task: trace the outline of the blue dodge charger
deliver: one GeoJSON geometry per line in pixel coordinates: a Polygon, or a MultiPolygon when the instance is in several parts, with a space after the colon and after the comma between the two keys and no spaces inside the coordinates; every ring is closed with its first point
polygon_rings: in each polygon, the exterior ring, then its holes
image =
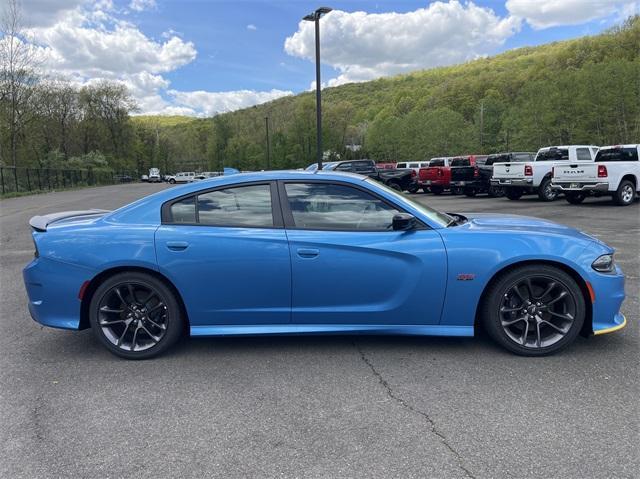
{"type": "Polygon", "coordinates": [[[624,278],[613,257],[613,249],[590,235],[549,221],[509,215],[441,213],[365,177],[345,173],[293,171],[230,175],[167,189],[111,212],[96,210],[58,213],[31,218],[36,257],[23,269],[31,316],[42,325],[75,330],[91,328],[98,340],[116,355],[133,359],[149,358],[165,351],[183,335],[210,336],[261,334],[403,334],[471,337],[480,326],[503,347],[520,355],[537,356],[557,352],[571,343],[578,334],[596,335],[621,329],[626,321],[620,310],[624,297],[624,278]]]}

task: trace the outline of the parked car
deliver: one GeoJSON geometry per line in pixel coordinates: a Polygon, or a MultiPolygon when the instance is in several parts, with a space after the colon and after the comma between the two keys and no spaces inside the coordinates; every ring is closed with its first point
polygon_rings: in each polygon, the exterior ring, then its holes
{"type": "Polygon", "coordinates": [[[415,172],[412,170],[405,170],[377,169],[374,160],[354,160],[350,161],[345,161],[331,162],[323,165],[323,171],[338,171],[355,173],[367,176],[395,189],[401,191],[416,192],[418,188],[416,181],[415,172]]]}
{"type": "Polygon", "coordinates": [[[419,172],[420,168],[425,168],[429,166],[429,161],[421,161],[419,162],[401,162],[396,164],[397,169],[411,169],[415,171],[416,175],[417,176],[419,172]]]}
{"type": "Polygon", "coordinates": [[[446,190],[450,189],[451,172],[449,163],[452,158],[446,157],[434,158],[430,160],[428,166],[420,169],[418,175],[418,185],[425,192],[429,190],[436,195],[440,195],[446,190]]]}
{"type": "Polygon", "coordinates": [[[552,188],[551,184],[553,167],[577,162],[581,164],[595,161],[594,160],[599,147],[591,145],[570,145],[566,146],[553,146],[541,148],[537,153],[534,161],[520,162],[495,163],[492,180],[492,185],[504,187],[507,198],[516,200],[526,193],[537,193],[539,198],[544,201],[554,201],[558,195],[558,190],[552,188]]]}
{"type": "Polygon", "coordinates": [[[157,168],[152,168],[149,170],[148,181],[151,182],[161,182],[160,170],[157,168]]]}
{"type": "Polygon", "coordinates": [[[615,203],[621,206],[626,206],[632,204],[640,191],[640,145],[636,144],[600,147],[593,164],[572,164],[554,167],[553,172],[552,187],[559,191],[564,192],[566,200],[573,204],[581,203],[588,194],[608,195],[612,196],[615,203]]]}
{"type": "Polygon", "coordinates": [[[140,181],[143,182],[149,182],[149,178],[148,175],[144,174],[142,176],[141,174],[140,181]]]}
{"type": "Polygon", "coordinates": [[[491,179],[493,175],[493,164],[501,162],[506,162],[533,161],[536,153],[524,152],[513,152],[509,153],[503,153],[484,156],[469,157],[452,160],[451,173],[451,182],[452,188],[458,188],[461,192],[470,197],[474,196],[477,194],[487,193],[490,197],[500,197],[504,195],[504,191],[502,187],[491,184],[491,179]]]}
{"type": "Polygon", "coordinates": [[[168,182],[172,184],[179,183],[188,183],[194,181],[196,176],[195,172],[179,172],[174,175],[169,176],[168,182]]]}
{"type": "Polygon", "coordinates": [[[624,276],[613,260],[614,249],[591,236],[547,220],[508,215],[440,213],[367,177],[324,172],[277,171],[226,176],[164,190],[118,210],[57,213],[30,218],[36,254],[23,271],[30,313],[42,325],[74,330],[90,328],[98,341],[115,354],[130,359],[150,358],[167,350],[187,331],[193,336],[326,333],[472,336],[479,326],[504,348],[521,355],[539,356],[561,351],[579,335],[601,334],[621,329],[626,321],[620,309],[624,296],[624,276]]]}
{"type": "Polygon", "coordinates": [[[124,183],[129,183],[133,181],[133,178],[129,175],[119,174],[121,175],[114,175],[114,180],[115,182],[124,183]]]}

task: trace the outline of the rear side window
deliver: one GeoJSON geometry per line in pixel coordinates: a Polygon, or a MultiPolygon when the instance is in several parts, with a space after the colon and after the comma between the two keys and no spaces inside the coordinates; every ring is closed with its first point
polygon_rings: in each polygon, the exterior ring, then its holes
{"type": "Polygon", "coordinates": [[[357,161],[353,162],[353,171],[360,174],[365,173],[370,173],[374,171],[375,171],[375,164],[370,161],[357,161]]]}
{"type": "Polygon", "coordinates": [[[577,148],[576,150],[577,160],[580,161],[591,161],[592,157],[589,148],[577,148]]]}
{"type": "Polygon", "coordinates": [[[444,164],[445,164],[443,159],[434,159],[429,162],[429,166],[431,167],[435,167],[444,166],[444,164]]]}
{"type": "Polygon", "coordinates": [[[517,153],[512,155],[512,161],[515,162],[522,162],[533,161],[533,155],[528,153],[517,153]]]}
{"type": "Polygon", "coordinates": [[[338,171],[351,171],[352,169],[352,163],[348,162],[346,163],[342,163],[337,166],[336,166],[335,170],[338,171]]]}
{"type": "Polygon", "coordinates": [[[537,155],[535,161],[560,161],[569,159],[569,154],[568,149],[564,148],[549,148],[551,149],[539,151],[537,155]]]}
{"type": "Polygon", "coordinates": [[[619,161],[639,161],[637,148],[614,148],[610,149],[599,150],[594,161],[598,162],[619,161]]]}
{"type": "Polygon", "coordinates": [[[271,200],[271,193],[270,184],[242,186],[222,189],[191,196],[173,203],[170,208],[171,223],[180,223],[198,224],[212,226],[241,227],[257,227],[270,228],[274,226],[271,200]]]}
{"type": "Polygon", "coordinates": [[[407,167],[407,163],[397,163],[396,168],[399,169],[406,169],[407,167]]]}
{"type": "Polygon", "coordinates": [[[456,158],[452,160],[451,161],[450,166],[454,167],[455,166],[470,166],[470,159],[468,158],[456,158]]]}
{"type": "Polygon", "coordinates": [[[410,163],[409,166],[409,168],[419,168],[419,163],[410,163]]]}

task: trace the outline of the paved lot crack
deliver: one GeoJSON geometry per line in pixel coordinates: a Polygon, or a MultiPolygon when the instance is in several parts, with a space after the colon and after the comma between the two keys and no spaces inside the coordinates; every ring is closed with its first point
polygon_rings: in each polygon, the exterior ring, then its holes
{"type": "Polygon", "coordinates": [[[425,412],[413,406],[397,394],[360,347],[354,341],[353,344],[357,350],[361,359],[369,368],[380,384],[385,389],[386,395],[402,407],[417,415],[421,416],[426,422],[430,430],[450,452],[455,458],[458,466],[465,474],[469,479],[475,479],[473,473],[465,466],[464,461],[461,455],[449,442],[448,438],[437,428],[433,419],[425,412]]]}

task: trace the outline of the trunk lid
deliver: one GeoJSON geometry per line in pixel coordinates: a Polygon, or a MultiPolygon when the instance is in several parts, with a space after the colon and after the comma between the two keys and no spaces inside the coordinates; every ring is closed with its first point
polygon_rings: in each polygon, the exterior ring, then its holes
{"type": "Polygon", "coordinates": [[[470,181],[476,179],[476,168],[472,166],[462,166],[458,167],[451,167],[451,181],[470,181]]]}
{"type": "Polygon", "coordinates": [[[507,179],[520,178],[525,178],[524,170],[526,165],[532,166],[534,164],[531,162],[512,162],[510,163],[495,163],[493,166],[493,178],[503,178],[507,179]]]}
{"type": "Polygon", "coordinates": [[[554,181],[572,182],[571,181],[597,180],[597,164],[591,163],[589,164],[577,164],[555,165],[553,177],[554,181]]]}
{"type": "Polygon", "coordinates": [[[86,224],[91,223],[110,212],[109,210],[91,209],[92,210],[72,211],[61,212],[44,215],[34,216],[29,221],[30,226],[35,230],[41,232],[45,232],[51,225],[59,226],[71,224],[86,224]]]}

